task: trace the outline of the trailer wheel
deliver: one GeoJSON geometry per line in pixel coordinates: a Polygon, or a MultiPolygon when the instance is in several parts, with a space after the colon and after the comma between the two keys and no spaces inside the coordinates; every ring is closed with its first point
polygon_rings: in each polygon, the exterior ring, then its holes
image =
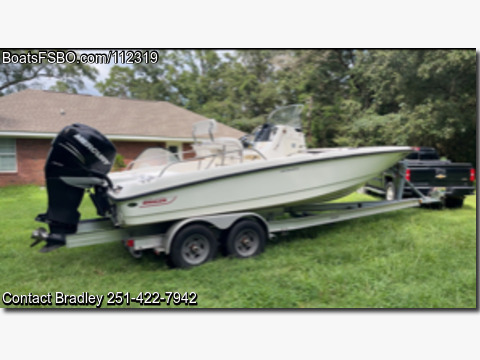
{"type": "Polygon", "coordinates": [[[387,201],[391,201],[395,200],[396,196],[395,192],[396,193],[394,184],[392,182],[388,182],[385,187],[385,198],[387,201]]]}
{"type": "Polygon", "coordinates": [[[251,220],[242,220],[231,228],[225,241],[224,247],[226,254],[239,258],[248,258],[260,254],[264,250],[266,239],[266,235],[264,230],[258,222],[251,220]]]}
{"type": "Polygon", "coordinates": [[[171,250],[169,256],[169,264],[174,267],[187,268],[205,263],[215,257],[218,248],[217,241],[213,233],[207,226],[199,224],[193,224],[185,227],[178,232],[173,240],[171,250]]]}

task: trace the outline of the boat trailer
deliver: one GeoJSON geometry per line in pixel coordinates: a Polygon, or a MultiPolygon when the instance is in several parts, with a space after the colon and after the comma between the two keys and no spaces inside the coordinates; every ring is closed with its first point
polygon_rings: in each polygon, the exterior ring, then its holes
{"type": "MultiPolygon", "coordinates": [[[[47,240],[47,245],[39,251],[47,252],[62,246],[69,248],[115,242],[122,242],[133,257],[140,258],[145,250],[153,250],[156,254],[165,253],[173,266],[185,268],[201,264],[214,258],[219,247],[225,255],[243,258],[254,256],[262,252],[267,239],[282,233],[399,210],[409,208],[427,206],[442,206],[442,189],[438,189],[428,197],[418,192],[419,198],[402,199],[404,184],[408,183],[414,190],[414,186],[401,175],[397,189],[396,200],[388,201],[339,202],[316,204],[308,204],[270,209],[257,212],[246,212],[210,215],[184,219],[171,222],[127,227],[123,228],[115,225],[109,218],[90,219],[79,221],[76,233],[65,234],[61,242],[48,245],[49,235],[45,228],[39,228],[32,233],[32,238],[36,240],[31,246],[47,240]],[[291,215],[285,218],[285,214],[291,215]]],[[[399,169],[400,173],[404,176],[404,169],[399,169]]]]}

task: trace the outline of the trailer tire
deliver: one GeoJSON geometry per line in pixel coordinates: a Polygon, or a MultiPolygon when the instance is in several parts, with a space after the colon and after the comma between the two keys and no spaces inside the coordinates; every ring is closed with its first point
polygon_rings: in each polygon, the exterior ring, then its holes
{"type": "Polygon", "coordinates": [[[217,255],[218,245],[214,234],[206,225],[198,224],[192,224],[186,226],[177,233],[173,239],[168,261],[169,265],[173,267],[183,268],[187,268],[200,265],[213,259],[217,255]]]}
{"type": "Polygon", "coordinates": [[[387,201],[391,201],[395,200],[396,196],[396,190],[394,185],[393,182],[390,181],[386,183],[385,190],[385,198],[387,201]]]}
{"type": "Polygon", "coordinates": [[[223,245],[225,255],[227,255],[239,258],[246,258],[258,255],[259,254],[264,251],[266,240],[266,233],[262,226],[256,221],[248,219],[240,221],[231,228],[223,245]]]}

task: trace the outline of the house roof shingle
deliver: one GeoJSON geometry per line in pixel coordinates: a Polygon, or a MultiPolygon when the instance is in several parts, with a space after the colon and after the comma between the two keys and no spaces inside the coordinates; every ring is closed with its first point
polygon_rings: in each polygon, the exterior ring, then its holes
{"type": "MultiPolygon", "coordinates": [[[[0,132],[57,133],[64,127],[73,123],[82,123],[95,128],[108,136],[130,136],[168,138],[192,138],[192,124],[207,118],[164,101],[152,101],[125,99],[61,93],[39,90],[26,90],[6,96],[0,98],[0,132]]],[[[244,134],[240,131],[218,122],[216,137],[239,137],[244,134]]]]}

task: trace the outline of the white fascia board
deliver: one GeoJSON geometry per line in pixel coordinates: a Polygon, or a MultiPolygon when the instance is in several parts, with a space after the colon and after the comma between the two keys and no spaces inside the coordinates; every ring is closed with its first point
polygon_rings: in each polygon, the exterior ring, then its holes
{"type": "MultiPolygon", "coordinates": [[[[107,138],[114,141],[128,141],[151,142],[164,142],[168,141],[185,142],[193,142],[193,138],[167,137],[144,136],[114,135],[106,135],[107,138]]],[[[57,133],[42,132],[32,132],[10,131],[0,131],[0,137],[28,138],[35,139],[52,139],[56,137],[57,133]]]]}
{"type": "Polygon", "coordinates": [[[15,131],[0,131],[0,137],[5,137],[24,138],[28,138],[47,139],[51,139],[53,138],[58,134],[54,133],[39,133],[15,131]]]}
{"type": "Polygon", "coordinates": [[[116,135],[106,135],[107,138],[111,140],[122,141],[138,141],[143,142],[141,141],[150,142],[156,142],[160,141],[165,142],[169,141],[186,142],[193,142],[193,138],[188,138],[166,137],[144,136],[138,136],[116,135]]]}

